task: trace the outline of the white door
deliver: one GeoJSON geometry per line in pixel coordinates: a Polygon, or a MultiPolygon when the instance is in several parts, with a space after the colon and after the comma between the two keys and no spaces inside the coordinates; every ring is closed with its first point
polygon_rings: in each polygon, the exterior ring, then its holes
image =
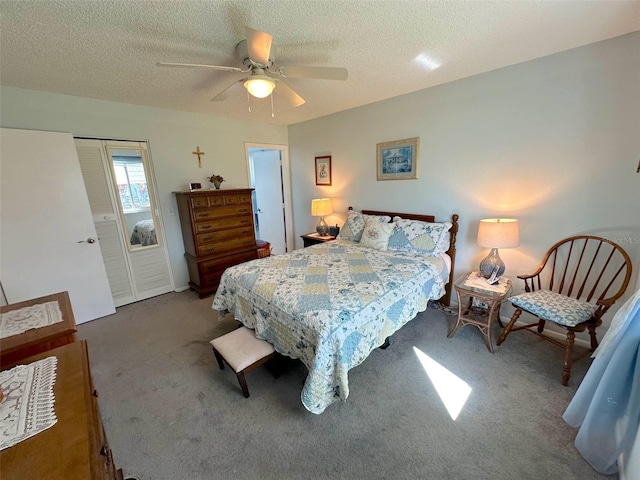
{"type": "Polygon", "coordinates": [[[289,171],[288,147],[286,145],[246,143],[245,148],[249,183],[254,190],[254,207],[256,218],[256,231],[260,239],[271,243],[272,253],[279,254],[294,250],[291,199],[291,185],[289,171]]]}
{"type": "Polygon", "coordinates": [[[1,129],[0,152],[0,278],[8,304],[68,290],[76,323],[81,323],[114,313],[115,310],[77,155],[73,138],[71,134],[11,129],[1,129]]]}
{"type": "Polygon", "coordinates": [[[280,154],[280,150],[261,150],[251,152],[251,160],[254,179],[253,185],[255,189],[255,208],[257,219],[257,230],[261,239],[270,243],[273,254],[281,254],[286,252],[285,221],[280,154]]]}

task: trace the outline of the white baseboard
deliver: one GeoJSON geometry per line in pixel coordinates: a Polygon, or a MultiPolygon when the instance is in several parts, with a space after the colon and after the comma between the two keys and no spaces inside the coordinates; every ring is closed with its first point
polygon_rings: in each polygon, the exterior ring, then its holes
{"type": "Polygon", "coordinates": [[[176,287],[174,291],[178,293],[191,289],[190,288],[187,284],[187,286],[180,287],[176,287]]]}

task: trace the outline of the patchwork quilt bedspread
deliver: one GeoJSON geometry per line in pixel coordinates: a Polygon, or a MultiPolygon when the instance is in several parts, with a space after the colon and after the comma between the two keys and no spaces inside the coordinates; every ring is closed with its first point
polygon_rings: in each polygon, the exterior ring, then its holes
{"type": "Polygon", "coordinates": [[[319,414],[338,399],[345,400],[349,394],[348,371],[363,362],[373,349],[383,344],[385,339],[426,308],[428,301],[442,297],[449,273],[442,257],[427,257],[405,252],[380,251],[343,240],[335,240],[285,254],[259,259],[231,267],[225,271],[211,307],[223,313],[230,312],[244,325],[255,330],[256,336],[271,343],[280,354],[301,359],[309,371],[301,396],[302,403],[311,412],[319,414]]]}

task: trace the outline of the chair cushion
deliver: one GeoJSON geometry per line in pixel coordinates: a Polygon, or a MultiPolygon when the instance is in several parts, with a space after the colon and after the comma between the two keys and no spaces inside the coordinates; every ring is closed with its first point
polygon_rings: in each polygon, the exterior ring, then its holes
{"type": "Polygon", "coordinates": [[[236,373],[245,369],[254,363],[275,351],[273,346],[269,343],[255,337],[254,331],[245,327],[241,327],[220,337],[214,339],[210,341],[211,344],[227,362],[236,373]]]}
{"type": "Polygon", "coordinates": [[[509,299],[515,306],[523,309],[545,320],[549,320],[561,325],[568,327],[573,327],[591,319],[598,306],[572,298],[547,290],[539,290],[514,296],[509,299]]]}

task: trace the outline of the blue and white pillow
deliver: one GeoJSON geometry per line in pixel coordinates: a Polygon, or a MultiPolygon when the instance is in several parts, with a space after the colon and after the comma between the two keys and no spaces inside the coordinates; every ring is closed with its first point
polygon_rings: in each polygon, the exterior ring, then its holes
{"type": "Polygon", "coordinates": [[[539,291],[525,293],[508,298],[515,306],[525,310],[545,320],[549,320],[564,326],[573,327],[591,319],[598,306],[583,301],[572,298],[547,290],[537,290],[539,291]]]}
{"type": "Polygon", "coordinates": [[[360,242],[365,225],[365,222],[367,218],[377,219],[379,222],[386,223],[390,221],[392,217],[386,216],[377,216],[367,215],[351,210],[348,213],[348,217],[345,223],[342,227],[337,237],[344,240],[348,240],[356,242],[360,242]]]}
{"type": "Polygon", "coordinates": [[[448,222],[440,223],[403,219],[399,217],[394,217],[394,222],[396,226],[394,233],[389,239],[388,250],[412,252],[422,255],[438,255],[446,252],[449,248],[450,229],[452,224],[448,222]]]}

